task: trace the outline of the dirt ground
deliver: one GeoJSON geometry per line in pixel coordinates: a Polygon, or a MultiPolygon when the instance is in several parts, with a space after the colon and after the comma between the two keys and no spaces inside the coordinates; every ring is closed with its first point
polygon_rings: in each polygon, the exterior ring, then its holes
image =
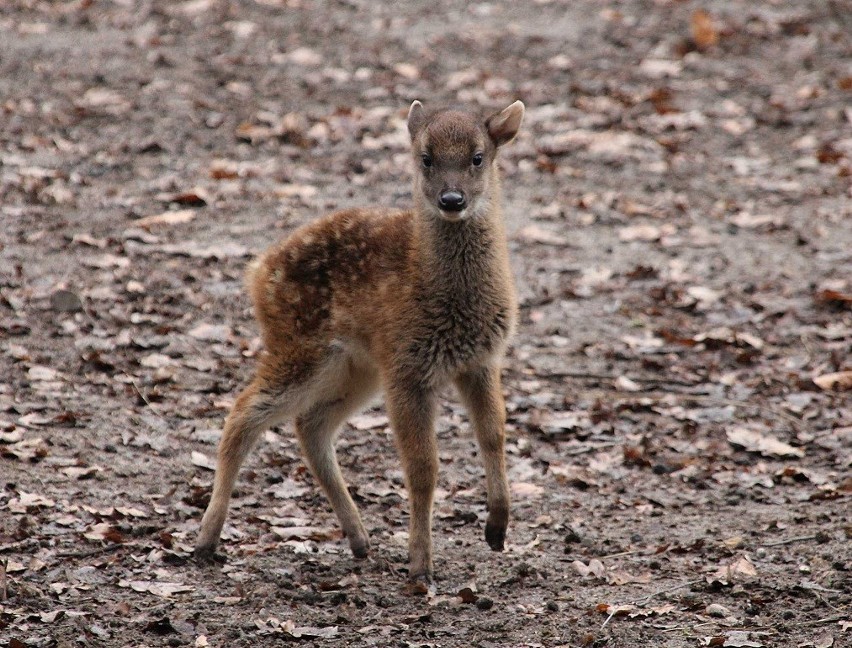
{"type": "Polygon", "coordinates": [[[852,405],[848,392],[825,375],[852,370],[852,7],[844,0],[771,1],[569,0],[375,3],[366,0],[6,1],[0,11],[0,646],[265,646],[290,641],[309,646],[785,646],[826,648],[852,645],[852,477],[852,405]],[[410,199],[405,113],[412,99],[463,105],[485,115],[520,97],[528,107],[523,133],[503,154],[505,202],[521,306],[521,322],[504,370],[513,504],[507,550],[492,554],[482,538],[485,513],[483,471],[465,414],[448,393],[438,428],[441,470],[435,517],[436,593],[414,597],[405,592],[407,503],[392,438],[380,405],[351,421],[339,440],[340,459],[373,541],[371,558],[355,564],[286,427],[271,430],[242,472],[223,542],[225,565],[199,566],[189,556],[214,473],[211,469],[223,416],[250,372],[260,347],[241,276],[251,254],[323,212],[356,204],[406,206],[410,199]]]}

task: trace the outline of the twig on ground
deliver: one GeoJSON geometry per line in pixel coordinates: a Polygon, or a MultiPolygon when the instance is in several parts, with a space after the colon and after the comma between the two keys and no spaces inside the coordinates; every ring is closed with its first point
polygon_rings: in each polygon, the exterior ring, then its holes
{"type": "Polygon", "coordinates": [[[812,592],[818,600],[831,609],[839,613],[844,611],[829,601],[824,597],[815,589],[811,589],[812,592]]]}
{"type": "MultiPolygon", "coordinates": [[[[601,380],[615,380],[622,376],[611,374],[591,372],[573,371],[562,371],[558,372],[549,372],[540,376],[545,379],[550,378],[571,378],[601,380]]],[[[630,380],[639,383],[649,383],[668,384],[689,387],[695,387],[700,386],[705,383],[687,381],[675,378],[638,376],[623,376],[630,380]]]]}
{"type": "Polygon", "coordinates": [[[660,595],[665,594],[670,592],[703,582],[705,579],[695,579],[681,584],[657,591],[635,601],[634,604],[643,604],[660,595]]]}
{"type": "Polygon", "coordinates": [[[120,544],[114,544],[83,551],[57,553],[56,556],[60,558],[85,558],[97,555],[114,551],[131,545],[118,543],[120,544]]]}
{"type": "Polygon", "coordinates": [[[39,545],[38,540],[31,538],[4,545],[0,545],[0,553],[13,552],[20,552],[39,545]]]}
{"type": "MultiPolygon", "coordinates": [[[[703,579],[697,579],[685,582],[665,589],[659,590],[639,599],[623,605],[641,605],[649,601],[657,596],[675,591],[679,589],[703,582],[703,579]]],[[[615,615],[618,609],[624,606],[622,605],[612,606],[613,610],[602,624],[601,629],[603,629],[615,615]]]]}
{"type": "Polygon", "coordinates": [[[576,456],[604,449],[622,445],[620,442],[605,442],[607,443],[596,444],[568,450],[564,454],[564,456],[576,456]]]}
{"type": "Polygon", "coordinates": [[[828,623],[844,620],[848,620],[850,615],[849,613],[843,613],[845,614],[840,614],[816,620],[806,622],[802,622],[798,625],[804,626],[821,625],[819,624],[828,623]]]}
{"type": "Polygon", "coordinates": [[[765,543],[761,546],[768,547],[772,547],[813,540],[817,537],[814,533],[809,535],[797,536],[775,541],[765,543]]]}
{"type": "Polygon", "coordinates": [[[7,599],[7,582],[6,571],[7,561],[3,560],[0,564],[0,602],[5,602],[7,599]]]}
{"type": "Polygon", "coordinates": [[[626,556],[642,553],[643,550],[636,549],[638,550],[632,550],[619,552],[598,557],[598,560],[602,560],[626,556]]]}

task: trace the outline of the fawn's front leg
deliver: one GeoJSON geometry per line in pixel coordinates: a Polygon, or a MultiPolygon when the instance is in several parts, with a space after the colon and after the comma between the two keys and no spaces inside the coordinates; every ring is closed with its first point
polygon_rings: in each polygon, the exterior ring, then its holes
{"type": "Polygon", "coordinates": [[[408,385],[395,385],[388,389],[387,400],[388,411],[392,426],[395,432],[409,496],[410,515],[409,530],[409,580],[413,583],[430,583],[433,575],[431,529],[433,498],[437,479],[438,463],[437,447],[434,429],[436,402],[434,393],[420,386],[408,385]]]}
{"type": "Polygon", "coordinates": [[[501,551],[504,547],[509,511],[509,489],[507,480],[504,449],[505,441],[505,405],[501,390],[499,365],[481,367],[459,374],[455,381],[464,404],[468,410],[471,421],[480,446],[485,466],[488,514],[485,531],[485,539],[493,551],[501,551]]]}

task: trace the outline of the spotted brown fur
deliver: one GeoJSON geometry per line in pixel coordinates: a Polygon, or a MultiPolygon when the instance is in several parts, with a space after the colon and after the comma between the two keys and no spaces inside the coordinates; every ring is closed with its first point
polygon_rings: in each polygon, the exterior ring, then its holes
{"type": "Polygon", "coordinates": [[[296,230],[290,237],[266,251],[251,267],[247,280],[265,347],[253,382],[240,394],[225,424],[212,498],[201,525],[196,551],[201,556],[212,554],[220,535],[237,470],[262,430],[287,418],[295,419],[297,436],[312,472],[328,496],[356,557],[365,556],[369,542],[361,520],[340,473],[332,445],[339,425],[383,387],[403,466],[410,498],[410,577],[415,580],[429,579],[432,572],[431,513],[437,470],[437,451],[433,426],[438,394],[446,383],[454,382],[468,410],[484,457],[489,511],[485,537],[494,550],[502,549],[508,519],[509,499],[503,450],[505,413],[500,387],[500,361],[514,327],[516,306],[500,206],[500,186],[496,162],[497,148],[512,139],[520,125],[524,107],[519,101],[483,121],[459,111],[424,112],[418,101],[411,106],[408,122],[415,166],[414,207],[407,211],[356,209],[340,211],[296,230]]]}

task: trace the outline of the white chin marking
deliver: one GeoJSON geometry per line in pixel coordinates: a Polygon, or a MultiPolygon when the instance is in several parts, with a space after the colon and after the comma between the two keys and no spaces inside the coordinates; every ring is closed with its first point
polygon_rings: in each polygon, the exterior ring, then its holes
{"type": "Polygon", "coordinates": [[[466,219],[468,215],[469,210],[467,208],[457,212],[452,212],[441,210],[440,213],[440,217],[444,220],[451,222],[458,222],[466,219]]]}

